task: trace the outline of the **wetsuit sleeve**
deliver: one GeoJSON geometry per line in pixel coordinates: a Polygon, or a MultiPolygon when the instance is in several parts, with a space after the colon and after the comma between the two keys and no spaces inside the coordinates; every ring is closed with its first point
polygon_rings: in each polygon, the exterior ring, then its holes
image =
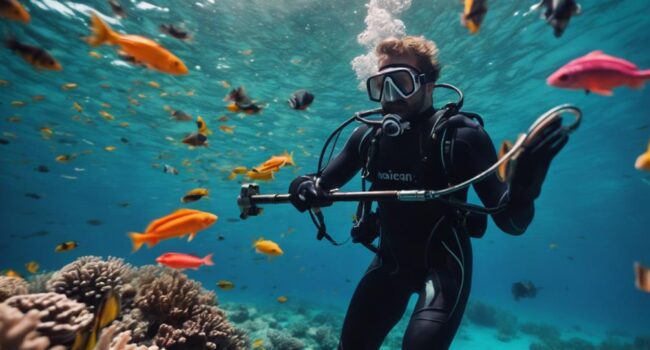
{"type": "Polygon", "coordinates": [[[319,180],[319,186],[325,189],[339,188],[352,179],[357,173],[361,167],[360,154],[360,146],[363,138],[368,137],[369,127],[365,125],[361,125],[355,129],[341,151],[335,158],[331,160],[325,168],[319,180]]]}
{"type": "MultiPolygon", "coordinates": [[[[496,151],[489,136],[481,126],[476,127],[465,127],[457,129],[452,148],[452,178],[457,183],[464,181],[482,172],[494,164],[497,160],[496,151]]],[[[534,203],[515,203],[509,200],[509,185],[498,180],[497,175],[493,174],[483,180],[474,184],[474,188],[485,207],[494,207],[504,203],[508,203],[505,209],[497,214],[492,215],[494,221],[501,230],[512,235],[519,235],[525,232],[534,215],[534,203]]]]}

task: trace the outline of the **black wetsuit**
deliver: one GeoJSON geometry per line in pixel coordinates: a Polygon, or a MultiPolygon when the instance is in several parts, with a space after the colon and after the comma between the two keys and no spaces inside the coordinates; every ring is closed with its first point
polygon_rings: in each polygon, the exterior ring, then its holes
{"type": "MultiPolygon", "coordinates": [[[[379,203],[380,233],[379,251],[356,288],[347,312],[338,349],[349,350],[379,349],[385,337],[402,316],[413,293],[419,293],[419,298],[403,339],[403,350],[425,350],[448,349],[460,323],[470,291],[472,270],[472,252],[469,235],[456,221],[450,207],[438,201],[420,202],[385,201],[379,203]]],[[[491,166],[497,159],[493,144],[481,126],[447,129],[453,134],[437,138],[450,140],[449,164],[441,165],[445,158],[439,142],[428,143],[432,149],[421,151],[423,137],[430,137],[425,123],[420,123],[396,137],[380,136],[370,178],[375,178],[369,190],[442,189],[470,178],[491,166]]],[[[374,133],[368,125],[362,125],[355,130],[341,152],[326,167],[319,181],[320,186],[327,189],[338,188],[350,180],[359,171],[364,161],[362,147],[374,133]]],[[[499,228],[508,233],[515,235],[523,233],[533,217],[534,208],[532,203],[512,205],[492,217],[499,228]]],[[[493,175],[473,186],[485,207],[494,207],[508,200],[508,187],[493,175]]],[[[467,189],[456,194],[455,198],[466,199],[467,189]]],[[[422,114],[423,119],[433,115],[433,109],[422,114]]]]}

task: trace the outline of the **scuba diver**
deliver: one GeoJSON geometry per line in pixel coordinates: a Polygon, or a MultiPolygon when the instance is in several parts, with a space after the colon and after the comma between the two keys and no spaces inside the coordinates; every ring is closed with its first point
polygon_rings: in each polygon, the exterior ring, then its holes
{"type": "MultiPolygon", "coordinates": [[[[483,128],[480,116],[459,110],[461,106],[450,104],[440,109],[434,109],[432,93],[440,72],[436,44],[424,38],[408,36],[402,39],[388,38],[377,45],[378,72],[367,80],[367,90],[370,100],[381,103],[383,118],[380,124],[362,124],[354,130],[341,151],[319,173],[300,176],[291,183],[289,190],[290,202],[301,212],[331,205],[332,201],[327,195],[348,182],[361,170],[363,191],[367,179],[371,184],[370,191],[444,189],[472,178],[498,161],[491,139],[483,128]]],[[[380,238],[376,254],[354,292],[345,317],[338,350],[378,350],[385,337],[403,315],[412,293],[419,296],[403,338],[402,350],[448,349],[460,324],[470,292],[472,277],[472,253],[470,237],[481,237],[486,229],[487,216],[454,204],[467,201],[467,188],[433,201],[378,201],[377,211],[372,213],[372,202],[360,202],[352,235],[353,242],[370,246],[375,239],[380,238]]],[[[473,185],[484,206],[500,209],[490,213],[497,226],[510,235],[522,235],[534,217],[534,201],[538,196],[552,160],[568,141],[568,130],[561,125],[561,120],[555,120],[537,132],[518,157],[510,181],[502,183],[494,173],[473,185]]]]}

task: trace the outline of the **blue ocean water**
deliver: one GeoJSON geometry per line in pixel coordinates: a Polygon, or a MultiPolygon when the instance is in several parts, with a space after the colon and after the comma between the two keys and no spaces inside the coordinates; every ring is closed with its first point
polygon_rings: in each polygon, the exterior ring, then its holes
{"type": "MultiPolygon", "coordinates": [[[[376,107],[360,89],[350,62],[367,51],[356,39],[365,28],[365,1],[251,0],[148,1],[122,1],[129,17],[115,18],[105,1],[25,0],[33,19],[29,26],[1,20],[3,31],[24,42],[46,48],[64,65],[62,72],[39,72],[5,48],[1,49],[0,78],[9,82],[0,88],[0,131],[10,144],[0,146],[0,235],[0,269],[13,269],[25,274],[24,264],[35,259],[43,270],[55,270],[82,255],[118,256],[135,265],[152,264],[161,253],[173,251],[204,255],[213,252],[215,265],[187,273],[211,289],[220,278],[234,281],[237,289],[217,292],[220,301],[272,305],[281,294],[293,302],[344,311],[356,284],[373,256],[363,248],[349,243],[339,248],[317,240],[309,218],[286,205],[266,206],[264,214],[241,222],[236,202],[241,180],[226,179],[233,166],[253,166],[286,150],[294,153],[296,167],[283,167],[272,182],[262,182],[263,193],[284,193],[294,176],[314,171],[321,147],[330,132],[356,111],[376,107]],[[116,31],[152,37],[185,61],[191,74],[177,77],[121,63],[112,47],[90,48],[81,38],[89,34],[89,11],[99,11],[116,31]],[[184,206],[218,214],[219,222],[190,242],[175,239],[132,254],[127,232],[143,230],[149,222],[184,206]],[[207,148],[190,149],[178,141],[195,129],[194,123],[173,121],[163,106],[202,116],[213,131],[207,148]],[[251,97],[267,105],[261,114],[249,115],[228,112],[222,99],[229,92],[223,82],[246,87],[251,97]],[[271,259],[255,254],[251,243],[260,236],[279,242],[286,255],[271,259]],[[291,110],[285,101],[291,93],[304,87],[316,95],[315,103],[306,111],[291,110]],[[192,42],[182,42],[157,31],[160,23],[183,23],[193,36],[192,42]],[[211,196],[195,203],[182,205],[178,198],[194,187],[208,187],[211,196]],[[71,239],[80,243],[76,250],[55,254],[54,246],[71,239]],[[57,155],[77,153],[78,157],[66,163],[56,162],[57,155]],[[165,163],[181,171],[177,176],[162,172],[165,163]],[[48,127],[55,133],[47,140],[38,129],[48,127]],[[235,127],[232,135],[218,130],[221,124],[235,127]],[[105,110],[116,118],[111,122],[99,116],[105,110]],[[48,174],[34,171],[40,164],[50,168],[48,174]],[[65,83],[78,83],[77,89],[62,90],[65,83]],[[103,56],[98,59],[88,55],[92,49],[103,56]],[[73,107],[74,101],[84,108],[80,114],[73,107]],[[27,102],[23,107],[11,106],[17,100],[27,102]],[[34,95],[45,95],[44,101],[31,100],[34,95]],[[26,193],[40,194],[41,199],[29,198],[26,193]],[[113,152],[104,151],[105,146],[116,146],[113,152]],[[95,218],[101,225],[87,223],[95,218]]],[[[425,36],[438,44],[443,67],[441,81],[457,85],[465,94],[465,110],[481,113],[495,145],[522,132],[542,113],[560,103],[572,103],[584,111],[584,122],[554,163],[536,207],[535,219],[524,236],[514,237],[502,233],[491,223],[484,238],[473,241],[475,261],[472,297],[513,312],[519,318],[548,322],[563,327],[578,325],[599,335],[618,330],[632,335],[649,331],[650,297],[634,288],[633,261],[650,265],[650,177],[632,167],[637,156],[646,149],[650,133],[649,90],[617,89],[612,98],[547,87],[545,77],[570,60],[597,49],[628,60],[647,70],[650,66],[649,1],[582,1],[583,15],[574,18],[562,38],[554,38],[551,28],[535,15],[522,16],[533,1],[493,1],[479,34],[470,36],[458,22],[462,5],[454,1],[415,0],[400,16],[408,34],[425,36]],[[510,290],[513,281],[530,280],[543,287],[537,298],[514,302],[510,290]]],[[[338,204],[325,210],[331,234],[342,240],[348,236],[354,205],[338,204]]],[[[359,190],[359,179],[353,179],[343,190],[359,190]]]]}

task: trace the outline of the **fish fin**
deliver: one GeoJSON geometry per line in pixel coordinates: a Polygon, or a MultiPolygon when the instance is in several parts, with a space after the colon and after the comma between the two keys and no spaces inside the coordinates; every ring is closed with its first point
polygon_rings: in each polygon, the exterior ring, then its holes
{"type": "Polygon", "coordinates": [[[634,79],[627,85],[631,88],[636,89],[641,89],[644,87],[645,81],[642,79],[634,79]]]}
{"type": "Polygon", "coordinates": [[[75,338],[74,342],[71,348],[71,350],[85,350],[86,348],[85,344],[87,344],[90,333],[86,331],[80,331],[82,332],[77,332],[75,338]]]}
{"type": "Polygon", "coordinates": [[[589,90],[597,94],[605,96],[613,96],[613,92],[614,91],[603,88],[604,89],[594,88],[589,89],[589,90]]]}
{"type": "Polygon", "coordinates": [[[109,292],[100,306],[98,310],[99,324],[99,329],[103,328],[109,324],[113,321],[118,318],[121,310],[121,303],[120,299],[119,294],[113,292],[109,292]]]}
{"type": "Polygon", "coordinates": [[[133,245],[132,252],[135,252],[139,250],[145,242],[144,234],[135,232],[130,232],[129,235],[133,245]]]}
{"type": "Polygon", "coordinates": [[[188,242],[191,242],[194,238],[196,234],[196,232],[193,232],[189,234],[188,242]]]}
{"type": "Polygon", "coordinates": [[[640,78],[646,80],[650,80],[650,70],[641,70],[643,71],[639,71],[635,72],[635,75],[640,78]]]}
{"type": "Polygon", "coordinates": [[[212,255],[212,253],[207,255],[203,258],[203,263],[206,265],[211,266],[215,265],[214,264],[212,260],[213,253],[212,255]]]}
{"type": "Polygon", "coordinates": [[[111,44],[115,44],[118,34],[113,31],[108,24],[102,21],[100,17],[95,13],[93,13],[91,18],[92,24],[92,30],[93,32],[91,36],[86,38],[87,43],[93,46],[99,46],[105,43],[111,44]]]}

